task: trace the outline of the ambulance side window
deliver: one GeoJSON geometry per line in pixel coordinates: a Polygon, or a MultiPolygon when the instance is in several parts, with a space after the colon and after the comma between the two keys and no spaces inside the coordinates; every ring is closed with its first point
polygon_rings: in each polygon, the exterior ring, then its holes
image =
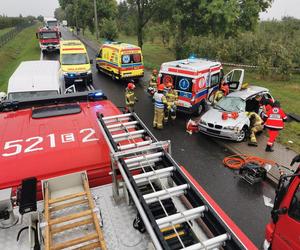
{"type": "Polygon", "coordinates": [[[219,84],[220,82],[220,74],[218,73],[211,75],[210,82],[210,87],[213,87],[219,84]]]}
{"type": "Polygon", "coordinates": [[[292,199],[288,212],[289,216],[294,219],[298,221],[300,221],[300,185],[298,185],[298,187],[295,193],[294,192],[294,197],[292,199]]]}

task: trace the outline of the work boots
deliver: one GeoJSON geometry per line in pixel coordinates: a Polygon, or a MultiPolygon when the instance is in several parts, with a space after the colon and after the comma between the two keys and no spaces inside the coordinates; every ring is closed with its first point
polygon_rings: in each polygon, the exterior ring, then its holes
{"type": "Polygon", "coordinates": [[[272,146],[268,145],[267,144],[265,151],[268,152],[273,152],[274,150],[273,151],[272,146]]]}

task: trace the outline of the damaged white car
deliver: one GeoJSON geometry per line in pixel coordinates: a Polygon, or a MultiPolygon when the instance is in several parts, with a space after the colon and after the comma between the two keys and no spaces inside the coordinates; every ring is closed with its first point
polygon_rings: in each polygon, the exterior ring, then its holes
{"type": "MultiPolygon", "coordinates": [[[[249,132],[250,121],[245,112],[248,111],[253,111],[253,106],[257,106],[258,103],[255,104],[255,97],[259,95],[266,100],[269,99],[273,99],[269,92],[269,90],[265,88],[256,86],[251,86],[245,89],[233,92],[224,97],[201,117],[198,125],[199,131],[205,134],[216,137],[226,139],[232,140],[240,142],[246,139],[249,132]]],[[[261,111],[259,109],[259,114],[261,111]]]]}

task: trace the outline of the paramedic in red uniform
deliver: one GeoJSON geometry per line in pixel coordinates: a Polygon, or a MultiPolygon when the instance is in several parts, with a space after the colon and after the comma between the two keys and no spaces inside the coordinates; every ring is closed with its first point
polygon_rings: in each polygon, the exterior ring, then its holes
{"type": "Polygon", "coordinates": [[[286,115],[280,107],[280,103],[278,101],[274,101],[276,102],[272,103],[272,108],[271,108],[267,111],[266,116],[267,119],[265,123],[265,127],[268,129],[269,137],[265,151],[269,152],[273,152],[274,151],[272,147],[276,139],[279,134],[279,131],[284,128],[284,121],[288,120],[286,115]]]}

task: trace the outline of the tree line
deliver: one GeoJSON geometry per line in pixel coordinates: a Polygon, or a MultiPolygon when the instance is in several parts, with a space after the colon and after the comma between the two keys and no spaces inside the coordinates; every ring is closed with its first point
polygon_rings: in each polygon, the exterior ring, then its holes
{"type": "MultiPolygon", "coordinates": [[[[113,0],[96,0],[99,29],[102,37],[111,40],[115,40],[120,32],[130,36],[136,36],[141,48],[146,40],[160,40],[166,47],[172,51],[177,59],[186,58],[192,53],[198,56],[229,62],[257,65],[262,76],[275,73],[281,77],[288,79],[293,68],[300,67],[300,46],[300,20],[288,17],[280,21],[270,21],[260,22],[259,13],[268,9],[274,0],[209,0],[205,1],[193,0],[125,0],[117,2],[113,0]]],[[[95,32],[93,0],[59,0],[61,8],[55,11],[59,19],[67,19],[70,25],[80,27],[84,30],[88,28],[91,32],[95,32]]]]}
{"type": "Polygon", "coordinates": [[[0,15],[0,29],[2,29],[6,28],[13,27],[26,23],[31,22],[36,19],[35,17],[31,16],[24,17],[21,15],[18,17],[9,17],[4,15],[0,15]]]}

